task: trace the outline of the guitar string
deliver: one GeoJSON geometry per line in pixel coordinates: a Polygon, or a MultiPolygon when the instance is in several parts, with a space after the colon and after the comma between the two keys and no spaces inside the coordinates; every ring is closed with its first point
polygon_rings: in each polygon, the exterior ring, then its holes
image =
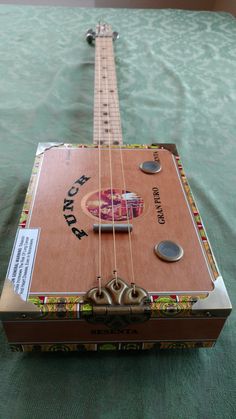
{"type": "MultiPolygon", "coordinates": [[[[122,178],[124,194],[125,194],[125,203],[126,217],[128,228],[129,249],[130,254],[131,270],[131,279],[132,277],[131,283],[135,284],[134,268],[133,257],[132,244],[131,231],[129,227],[130,223],[129,210],[128,205],[128,201],[126,198],[126,192],[127,194],[125,175],[122,146],[120,142],[119,143],[119,151],[121,163],[122,178]]],[[[122,138],[122,131],[120,117],[119,118],[119,129],[120,135],[122,138]]],[[[111,44],[112,54],[113,58],[114,57],[113,44],[111,44]]],[[[132,210],[132,203],[130,208],[131,212],[131,221],[132,219],[133,212],[132,210]]],[[[116,91],[117,89],[117,84],[116,86],[116,91]]],[[[115,68],[115,64],[114,62],[114,66],[115,68]]],[[[119,111],[119,106],[118,109],[119,111]]]]}
{"type": "MultiPolygon", "coordinates": [[[[114,274],[116,282],[117,284],[117,262],[116,241],[115,227],[114,218],[114,209],[113,188],[113,181],[112,164],[111,143],[110,127],[109,129],[108,127],[108,135],[109,155],[109,159],[110,181],[111,202],[112,208],[112,220],[113,242],[113,247],[114,267],[113,274],[114,274]]],[[[106,98],[106,103],[107,107],[108,119],[110,114],[108,86],[108,70],[107,72],[108,60],[106,56],[105,58],[105,70],[104,74],[105,72],[106,98]]],[[[103,48],[106,48],[106,52],[107,52],[108,42],[106,42],[106,38],[102,38],[103,42],[102,41],[103,48]]]]}
{"type": "MultiPolygon", "coordinates": [[[[131,279],[132,277],[131,283],[135,284],[134,270],[133,257],[132,245],[131,232],[129,226],[130,222],[129,215],[128,201],[126,198],[126,192],[127,194],[126,187],[125,173],[124,166],[123,155],[121,142],[119,141],[119,150],[121,165],[122,177],[124,196],[125,194],[125,204],[126,218],[128,227],[129,249],[130,255],[131,275],[131,279]]],[[[115,70],[114,54],[112,41],[109,45],[111,50],[111,60],[114,68],[115,70]]],[[[118,123],[118,130],[119,140],[122,136],[122,130],[121,126],[120,117],[119,116],[118,123]]],[[[115,77],[113,81],[113,86],[116,88],[113,90],[117,92],[117,85],[115,77]]],[[[119,106],[117,106],[117,110],[119,111],[119,106]]],[[[131,207],[131,215],[132,215],[132,205],[131,207]]],[[[131,220],[132,220],[132,216],[131,216],[131,220]]]]}
{"type": "MultiPolygon", "coordinates": [[[[98,184],[99,190],[99,227],[98,250],[98,275],[97,277],[98,281],[99,295],[101,295],[102,270],[102,249],[101,226],[101,124],[100,117],[98,119],[98,166],[99,166],[98,170],[99,180],[98,184]]],[[[100,45],[96,43],[96,49],[98,68],[98,94],[97,96],[99,113],[100,116],[101,109],[101,98],[100,94],[101,86],[101,76],[100,65],[101,65],[100,61],[101,57],[100,50],[100,45]]],[[[95,90],[97,87],[97,82],[95,85],[95,90]]],[[[95,73],[95,78],[96,76],[96,71],[95,73]]]]}
{"type": "MultiPolygon", "coordinates": [[[[98,100],[99,108],[98,140],[99,156],[99,204],[101,203],[101,135],[101,102],[100,98],[101,86],[101,47],[107,49],[109,45],[105,37],[103,38],[97,38],[100,40],[99,47],[98,61],[99,93],[99,102],[98,100]]],[[[116,240],[114,217],[114,208],[113,185],[112,160],[111,137],[109,128],[108,135],[109,155],[110,177],[111,205],[112,203],[112,219],[113,241],[114,265],[114,269],[113,273],[117,282],[117,263],[116,240]]],[[[99,205],[99,273],[98,277],[99,283],[99,293],[101,293],[101,280],[102,276],[101,269],[102,271],[101,250],[101,206],[99,205]]],[[[134,269],[132,245],[131,232],[128,227],[129,247],[131,263],[131,272],[133,288],[135,289],[134,269]]],[[[125,195],[126,193],[126,186],[124,166],[122,148],[119,140],[119,148],[121,164],[123,186],[125,195]]],[[[108,71],[105,72],[107,103],[107,109],[108,121],[110,114],[110,109],[113,106],[109,103],[108,80],[108,71]]],[[[127,224],[130,225],[129,216],[128,205],[126,197],[125,198],[126,214],[127,224]]],[[[120,118],[119,120],[118,135],[122,136],[122,131],[120,122],[120,118]]],[[[106,70],[109,63],[108,57],[106,57],[105,68],[106,70]]],[[[114,65],[114,54],[111,58],[114,65]]],[[[113,52],[113,46],[111,42],[111,52],[113,52]]],[[[119,111],[119,105],[115,108],[119,111]]]]}

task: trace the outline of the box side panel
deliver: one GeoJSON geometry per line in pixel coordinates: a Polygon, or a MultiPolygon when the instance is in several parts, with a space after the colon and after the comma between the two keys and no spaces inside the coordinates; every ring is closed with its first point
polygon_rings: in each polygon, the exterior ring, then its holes
{"type": "Polygon", "coordinates": [[[173,340],[177,341],[186,340],[216,340],[225,322],[225,318],[209,319],[196,319],[187,318],[183,319],[160,319],[150,320],[144,323],[129,325],[121,329],[110,329],[103,325],[99,324],[92,324],[83,320],[55,321],[47,321],[3,322],[7,337],[10,343],[47,343],[52,342],[56,343],[65,342],[119,342],[140,341],[145,342],[152,341],[173,340]]]}

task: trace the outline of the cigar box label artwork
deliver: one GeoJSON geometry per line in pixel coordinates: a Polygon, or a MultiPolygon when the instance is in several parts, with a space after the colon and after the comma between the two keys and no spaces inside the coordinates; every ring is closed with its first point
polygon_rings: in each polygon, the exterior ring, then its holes
{"type": "Polygon", "coordinates": [[[223,280],[220,275],[198,211],[193,198],[176,148],[174,144],[134,145],[124,145],[122,139],[112,42],[116,36],[108,25],[98,25],[96,32],[88,31],[87,38],[89,42],[94,42],[96,47],[95,70],[94,137],[93,145],[45,143],[39,146],[4,286],[0,306],[1,316],[8,340],[13,350],[39,351],[126,350],[158,348],[212,347],[217,339],[231,309],[231,305],[223,280]]]}

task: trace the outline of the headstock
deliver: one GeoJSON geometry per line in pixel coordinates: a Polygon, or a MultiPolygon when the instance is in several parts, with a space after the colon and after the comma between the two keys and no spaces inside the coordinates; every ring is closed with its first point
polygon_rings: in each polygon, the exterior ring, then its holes
{"type": "Polygon", "coordinates": [[[96,31],[93,31],[93,29],[89,29],[86,34],[86,39],[89,44],[93,44],[96,38],[112,38],[114,41],[119,38],[119,36],[118,32],[113,32],[112,29],[111,25],[107,24],[103,24],[99,23],[96,27],[96,31]]]}

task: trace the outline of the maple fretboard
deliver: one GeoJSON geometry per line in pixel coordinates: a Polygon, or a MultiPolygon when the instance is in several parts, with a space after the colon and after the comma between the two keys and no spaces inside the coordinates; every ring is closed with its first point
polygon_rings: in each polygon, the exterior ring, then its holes
{"type": "Polygon", "coordinates": [[[95,42],[96,51],[95,60],[95,72],[94,95],[94,122],[93,143],[97,144],[114,145],[123,143],[120,116],[118,95],[113,47],[113,41],[112,37],[97,36],[95,42]]]}

